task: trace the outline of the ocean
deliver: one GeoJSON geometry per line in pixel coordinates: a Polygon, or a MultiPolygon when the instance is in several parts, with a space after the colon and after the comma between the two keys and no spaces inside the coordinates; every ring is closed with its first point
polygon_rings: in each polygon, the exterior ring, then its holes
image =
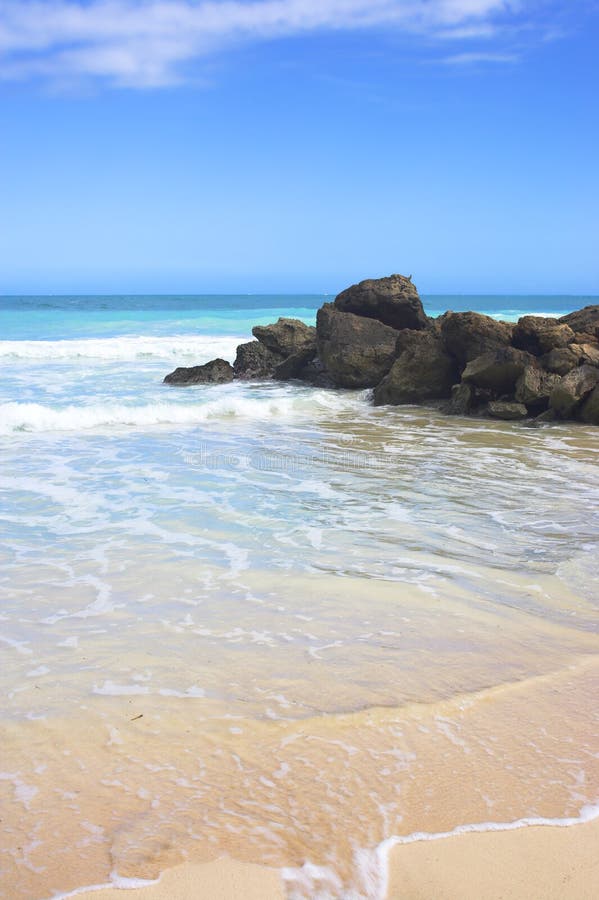
{"type": "MultiPolygon", "coordinates": [[[[132,885],[184,860],[206,860],[225,855],[282,869],[289,898],[382,900],[386,892],[386,851],[393,843],[458,830],[497,828],[525,821],[577,821],[599,813],[598,694],[599,690],[599,445],[597,428],[569,423],[532,428],[513,423],[448,417],[424,407],[371,407],[368,391],[336,391],[267,381],[175,388],[161,382],[174,367],[233,357],[238,343],[251,338],[251,327],[288,315],[313,324],[318,307],[331,296],[0,297],[0,625],[2,712],[2,897],[41,900],[98,884],[132,885]]],[[[527,313],[560,315],[598,300],[590,297],[423,297],[427,313],[471,309],[512,321],[527,313]]]]}

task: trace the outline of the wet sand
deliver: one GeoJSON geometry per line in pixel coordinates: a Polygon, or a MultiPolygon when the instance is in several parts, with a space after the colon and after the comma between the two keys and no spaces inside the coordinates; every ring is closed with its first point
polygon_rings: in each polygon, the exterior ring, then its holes
{"type": "MultiPolygon", "coordinates": [[[[390,852],[387,900],[493,900],[591,900],[599,895],[599,818],[589,823],[566,827],[548,826],[523,828],[502,832],[467,833],[440,839],[395,846],[390,852]]],[[[279,900],[285,896],[283,881],[276,870],[221,859],[213,863],[198,865],[187,864],[167,870],[158,884],[131,890],[108,889],[78,894],[79,900],[225,900],[279,900]]]]}

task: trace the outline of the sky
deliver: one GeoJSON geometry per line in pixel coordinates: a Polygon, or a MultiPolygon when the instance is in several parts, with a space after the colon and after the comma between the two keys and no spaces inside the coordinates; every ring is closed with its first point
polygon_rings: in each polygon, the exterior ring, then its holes
{"type": "Polygon", "coordinates": [[[599,2],[585,0],[223,0],[0,0],[0,293],[334,293],[359,280],[399,272],[411,276],[422,293],[534,293],[599,294],[599,2]]]}

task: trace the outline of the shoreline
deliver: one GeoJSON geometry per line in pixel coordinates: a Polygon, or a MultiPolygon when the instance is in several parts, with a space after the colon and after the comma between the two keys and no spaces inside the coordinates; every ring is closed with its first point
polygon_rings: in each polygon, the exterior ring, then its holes
{"type": "MultiPolygon", "coordinates": [[[[599,894],[599,807],[585,807],[579,819],[523,819],[514,823],[461,826],[447,834],[419,834],[385,840],[372,854],[381,861],[382,884],[367,900],[479,900],[483,897],[487,900],[590,900],[599,894]]],[[[136,883],[135,879],[123,879],[121,884],[90,886],[57,896],[62,900],[73,897],[83,900],[282,900],[286,897],[284,871],[223,857],[208,863],[185,863],[165,870],[157,881],[136,883]]]]}

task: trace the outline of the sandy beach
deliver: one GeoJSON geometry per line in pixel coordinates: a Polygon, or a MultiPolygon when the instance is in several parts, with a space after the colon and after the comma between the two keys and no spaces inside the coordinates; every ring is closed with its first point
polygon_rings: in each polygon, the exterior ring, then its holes
{"type": "MultiPolygon", "coordinates": [[[[494,900],[590,900],[599,894],[599,818],[591,822],[568,827],[546,826],[520,828],[512,831],[471,833],[395,846],[390,852],[387,900],[494,900]]],[[[278,900],[285,896],[284,883],[277,870],[222,859],[208,864],[186,864],[167,870],[157,884],[125,891],[118,889],[102,889],[76,894],[80,900],[162,900],[278,900]]]]}

